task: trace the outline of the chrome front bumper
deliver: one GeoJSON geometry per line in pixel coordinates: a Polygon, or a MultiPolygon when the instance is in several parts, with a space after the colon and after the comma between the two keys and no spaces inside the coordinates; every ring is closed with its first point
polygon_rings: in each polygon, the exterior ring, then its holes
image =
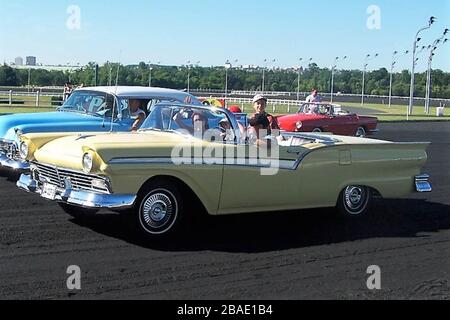
{"type": "Polygon", "coordinates": [[[21,189],[31,193],[35,193],[48,200],[56,201],[87,208],[93,208],[98,209],[102,208],[111,209],[124,209],[132,207],[136,199],[136,195],[129,195],[107,194],[76,190],[72,190],[70,186],[65,186],[65,188],[57,188],[54,197],[50,198],[43,196],[42,183],[35,180],[28,174],[22,174],[19,181],[17,182],[17,186],[21,189]]]}
{"type": "Polygon", "coordinates": [[[432,191],[432,187],[430,182],[429,181],[430,176],[426,174],[424,174],[415,177],[415,185],[416,191],[421,193],[430,192],[432,191]]]}
{"type": "Polygon", "coordinates": [[[29,163],[25,161],[19,160],[15,160],[8,158],[5,154],[0,152],[0,164],[2,168],[6,169],[20,172],[24,172],[29,171],[30,167],[29,163]]]}

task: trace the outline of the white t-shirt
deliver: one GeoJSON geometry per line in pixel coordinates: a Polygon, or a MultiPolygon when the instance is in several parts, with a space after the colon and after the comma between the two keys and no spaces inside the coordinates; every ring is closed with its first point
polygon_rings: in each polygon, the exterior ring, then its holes
{"type": "Polygon", "coordinates": [[[146,117],[146,113],[141,109],[139,107],[136,111],[131,114],[131,116],[136,118],[139,117],[140,113],[141,114],[145,115],[143,116],[146,117]]]}
{"type": "Polygon", "coordinates": [[[315,96],[311,94],[312,95],[310,95],[306,98],[306,102],[310,102],[314,103],[318,102],[322,102],[322,98],[318,95],[315,96]]]}

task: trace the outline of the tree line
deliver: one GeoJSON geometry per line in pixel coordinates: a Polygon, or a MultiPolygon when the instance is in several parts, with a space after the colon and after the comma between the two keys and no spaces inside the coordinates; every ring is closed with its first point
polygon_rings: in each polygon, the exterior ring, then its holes
{"type": "MultiPolygon", "coordinates": [[[[91,86],[95,85],[96,66],[93,62],[85,66],[73,71],[61,71],[38,69],[31,69],[30,75],[28,69],[22,69],[12,68],[6,65],[0,66],[0,86],[27,86],[29,79],[32,86],[63,86],[67,81],[77,85],[91,86]]],[[[188,85],[188,72],[190,79],[190,89],[209,89],[224,90],[226,69],[222,67],[207,67],[193,66],[189,67],[167,66],[159,66],[153,65],[151,72],[151,86],[178,89],[186,89],[188,85]]],[[[124,85],[149,86],[150,69],[146,63],[142,62],[137,65],[106,64],[98,67],[97,78],[97,85],[115,84],[124,85]]],[[[329,68],[320,68],[315,64],[311,64],[300,73],[300,92],[308,92],[313,88],[317,88],[321,92],[330,92],[331,72],[329,68]]],[[[236,90],[257,91],[262,89],[262,69],[246,70],[233,68],[228,70],[228,90],[236,90]]],[[[278,70],[265,70],[265,91],[278,91],[297,92],[299,72],[293,70],[278,70]]],[[[362,88],[362,70],[340,70],[335,72],[334,91],[349,94],[361,94],[362,88]]],[[[375,95],[389,95],[389,89],[390,75],[388,69],[383,68],[366,73],[366,86],[365,93],[375,95]]],[[[432,97],[439,98],[450,98],[450,73],[439,70],[432,70],[432,97]]],[[[404,70],[393,75],[393,95],[400,96],[408,96],[410,88],[410,71],[404,70]]],[[[419,73],[416,77],[415,96],[425,96],[426,78],[426,73],[419,73]]]]}

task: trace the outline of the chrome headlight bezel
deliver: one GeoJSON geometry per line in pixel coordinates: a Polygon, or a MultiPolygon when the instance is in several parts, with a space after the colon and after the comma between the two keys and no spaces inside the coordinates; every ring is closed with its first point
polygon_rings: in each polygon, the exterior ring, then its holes
{"type": "Polygon", "coordinates": [[[26,160],[29,155],[30,147],[29,143],[26,141],[22,141],[19,145],[19,153],[20,157],[24,160],[26,160]]]}
{"type": "Polygon", "coordinates": [[[303,125],[302,121],[298,121],[297,123],[296,121],[296,129],[299,130],[303,127],[303,125]]]}
{"type": "Polygon", "coordinates": [[[92,153],[90,152],[88,152],[83,155],[82,162],[83,171],[86,173],[90,173],[92,170],[94,161],[94,157],[92,153]]]}

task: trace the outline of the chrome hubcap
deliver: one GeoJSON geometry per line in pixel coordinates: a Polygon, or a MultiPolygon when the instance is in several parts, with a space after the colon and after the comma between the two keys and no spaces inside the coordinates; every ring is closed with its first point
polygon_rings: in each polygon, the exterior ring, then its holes
{"type": "Polygon", "coordinates": [[[158,192],[149,196],[145,201],[142,206],[141,212],[143,220],[145,223],[147,228],[154,229],[158,229],[163,227],[171,220],[170,218],[175,214],[176,210],[176,206],[170,197],[164,193],[158,192]]]}
{"type": "Polygon", "coordinates": [[[364,189],[360,187],[351,186],[346,188],[345,193],[345,203],[348,209],[353,212],[358,213],[357,211],[363,207],[366,196],[365,191],[364,189]]]}

